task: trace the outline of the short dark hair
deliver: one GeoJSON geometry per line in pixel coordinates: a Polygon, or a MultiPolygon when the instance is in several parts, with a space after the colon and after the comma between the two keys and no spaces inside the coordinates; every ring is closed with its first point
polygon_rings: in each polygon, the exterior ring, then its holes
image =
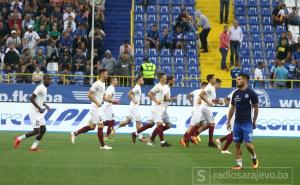
{"type": "Polygon", "coordinates": [[[212,78],[216,75],[212,74],[208,74],[210,75],[207,75],[207,79],[208,83],[211,79],[214,79],[212,78]]]}
{"type": "Polygon", "coordinates": [[[258,62],[258,66],[261,66],[263,63],[264,62],[258,62]]]}
{"type": "Polygon", "coordinates": [[[250,76],[249,75],[245,73],[242,73],[237,76],[243,77],[242,78],[247,80],[248,82],[250,80],[250,76]]]}
{"type": "Polygon", "coordinates": [[[47,74],[43,76],[43,80],[48,79],[50,79],[50,75],[48,74],[47,74]]]}
{"type": "Polygon", "coordinates": [[[201,84],[201,88],[203,86],[207,86],[208,84],[208,82],[202,82],[201,84]]]}
{"type": "Polygon", "coordinates": [[[159,79],[163,76],[166,75],[164,72],[159,72],[157,75],[157,76],[159,79]]]}
{"type": "Polygon", "coordinates": [[[116,79],[117,80],[119,78],[115,77],[112,77],[110,81],[112,82],[112,81],[116,79]]]}
{"type": "Polygon", "coordinates": [[[139,75],[136,77],[136,82],[138,82],[142,77],[143,76],[139,75]]]}
{"type": "Polygon", "coordinates": [[[175,78],[173,75],[169,75],[168,77],[167,75],[167,83],[175,78]]]}
{"type": "Polygon", "coordinates": [[[216,79],[216,83],[220,83],[218,84],[222,83],[222,80],[218,78],[216,79]]]}
{"type": "Polygon", "coordinates": [[[103,73],[108,71],[108,70],[104,68],[100,68],[102,69],[99,69],[98,73],[99,75],[103,73]]]}

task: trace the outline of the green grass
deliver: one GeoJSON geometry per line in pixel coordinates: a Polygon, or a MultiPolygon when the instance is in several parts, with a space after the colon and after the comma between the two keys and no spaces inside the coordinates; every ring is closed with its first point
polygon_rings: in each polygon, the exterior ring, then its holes
{"type": "MultiPolygon", "coordinates": [[[[207,138],[203,137],[203,142],[198,146],[191,146],[188,148],[181,148],[178,143],[180,136],[166,136],[166,140],[174,145],[170,148],[161,148],[158,146],[150,147],[143,143],[131,144],[129,135],[117,135],[114,142],[108,142],[114,149],[110,151],[100,151],[98,148],[98,140],[95,134],[86,134],[78,137],[74,146],[69,142],[69,133],[46,133],[40,145],[42,151],[37,153],[28,152],[34,138],[30,138],[23,141],[19,149],[13,149],[12,144],[15,136],[21,134],[20,132],[0,132],[0,185],[7,185],[104,185],[192,185],[192,167],[231,167],[234,163],[233,155],[221,155],[218,150],[207,147],[207,138]]],[[[300,162],[299,157],[300,147],[300,139],[284,138],[255,138],[255,144],[260,162],[260,167],[294,167],[294,185],[300,184],[300,162]]],[[[250,167],[251,163],[249,155],[243,146],[244,162],[244,166],[250,167]]],[[[230,181],[219,181],[219,184],[228,184],[233,183],[230,181]]],[[[241,180],[239,184],[247,184],[248,180],[241,180]]],[[[258,181],[254,184],[261,184],[266,183],[266,181],[258,181]]],[[[244,172],[253,172],[253,169],[245,169],[244,172]]],[[[232,145],[230,150],[233,151],[232,145]]]]}

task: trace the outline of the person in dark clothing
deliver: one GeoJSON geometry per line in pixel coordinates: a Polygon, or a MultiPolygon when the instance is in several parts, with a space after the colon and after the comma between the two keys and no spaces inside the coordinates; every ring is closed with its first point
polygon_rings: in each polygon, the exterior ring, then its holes
{"type": "Polygon", "coordinates": [[[220,0],[220,24],[223,24],[224,21],[226,25],[227,23],[228,25],[228,18],[229,10],[230,0],[220,0]],[[224,8],[225,10],[225,17],[224,14],[224,8]]]}

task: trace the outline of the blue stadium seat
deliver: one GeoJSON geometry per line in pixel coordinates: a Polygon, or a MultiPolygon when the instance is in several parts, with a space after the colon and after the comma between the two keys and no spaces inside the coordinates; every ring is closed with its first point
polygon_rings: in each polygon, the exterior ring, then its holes
{"type": "Polygon", "coordinates": [[[252,34],[252,41],[261,41],[261,37],[260,34],[252,34]]]}
{"type": "Polygon", "coordinates": [[[260,62],[263,62],[264,64],[264,59],[262,58],[255,58],[253,59],[254,65],[254,66],[258,66],[259,61],[260,62]]]}
{"type": "Polygon", "coordinates": [[[258,12],[257,7],[248,7],[247,14],[250,15],[258,15],[258,12]]]}
{"type": "Polygon", "coordinates": [[[138,5],[142,4],[143,2],[143,0],[135,0],[135,4],[138,5]]]}
{"type": "Polygon", "coordinates": [[[259,20],[258,16],[249,16],[249,24],[251,25],[256,24],[254,25],[259,24],[259,20]]]}
{"type": "Polygon", "coordinates": [[[245,25],[240,25],[240,27],[242,30],[244,34],[248,33],[247,26],[245,25]]]}
{"type": "Polygon", "coordinates": [[[238,16],[245,16],[245,7],[235,7],[235,15],[238,16]]]}
{"type": "Polygon", "coordinates": [[[250,50],[248,49],[241,49],[240,52],[240,56],[243,57],[249,57],[250,55],[250,50]]]}
{"type": "Polygon", "coordinates": [[[144,24],[142,23],[135,23],[134,28],[135,31],[144,31],[144,24]]]}
{"type": "Polygon", "coordinates": [[[278,6],[279,2],[278,0],[273,0],[272,3],[273,8],[276,8],[274,7],[278,6]]]}
{"type": "Polygon", "coordinates": [[[176,21],[177,18],[179,14],[172,14],[172,20],[173,22],[176,21]]]}
{"type": "Polygon", "coordinates": [[[139,13],[135,14],[135,18],[134,19],[135,23],[141,22],[142,24],[144,21],[144,14],[137,14],[139,13]]]}
{"type": "Polygon", "coordinates": [[[184,54],[182,49],[175,49],[174,54],[175,57],[184,57],[184,54]]]}
{"type": "Polygon", "coordinates": [[[277,26],[276,27],[276,32],[277,34],[281,34],[282,32],[286,32],[286,30],[285,26],[281,25],[277,26]]]}
{"type": "Polygon", "coordinates": [[[189,80],[188,82],[187,80],[187,85],[188,87],[192,87],[199,88],[200,86],[200,82],[197,80],[189,80]]]}
{"type": "MultiPolygon", "coordinates": [[[[84,73],[81,71],[76,71],[75,70],[74,75],[78,75],[76,76],[74,76],[74,82],[78,85],[83,85],[84,83],[84,76],[83,78],[84,73]]],[[[53,77],[54,77],[53,75],[52,79],[53,81],[53,77]]]]}
{"type": "Polygon", "coordinates": [[[260,14],[266,16],[270,16],[271,14],[271,12],[270,7],[261,7],[261,9],[260,14]]]}
{"type": "Polygon", "coordinates": [[[156,14],[157,13],[156,6],[154,5],[149,5],[147,8],[147,13],[150,14],[156,14]]]}
{"type": "Polygon", "coordinates": [[[248,66],[246,66],[242,68],[242,71],[245,73],[250,75],[251,73],[252,75],[252,67],[248,66]]]}
{"type": "Polygon", "coordinates": [[[174,65],[184,65],[184,58],[182,57],[176,57],[174,63],[174,65]]]}
{"type": "Polygon", "coordinates": [[[161,6],[160,7],[160,13],[163,14],[169,14],[169,7],[165,5],[161,6]]]}
{"type": "Polygon", "coordinates": [[[161,57],[161,64],[166,64],[171,65],[172,63],[172,61],[170,57],[161,57]]]}
{"type": "Polygon", "coordinates": [[[246,42],[251,41],[251,36],[249,36],[253,34],[248,34],[248,32],[244,32],[246,33],[243,33],[243,41],[244,41],[246,42]]]}
{"type": "Polygon", "coordinates": [[[185,7],[187,11],[190,15],[194,15],[195,11],[194,6],[187,6],[185,7]]]}
{"type": "Polygon", "coordinates": [[[181,7],[179,6],[173,6],[172,13],[173,14],[179,15],[181,12],[181,7]]]}
{"type": "Polygon", "coordinates": [[[254,58],[263,58],[263,51],[261,50],[253,50],[253,54],[254,58]]]}
{"type": "Polygon", "coordinates": [[[183,2],[185,5],[194,6],[195,4],[195,0],[183,0],[183,2]]]}
{"type": "Polygon", "coordinates": [[[259,42],[255,41],[253,42],[252,43],[252,48],[256,50],[262,50],[262,45],[260,41],[259,42]]]}
{"type": "Polygon", "coordinates": [[[273,33],[272,26],[270,25],[264,25],[263,28],[263,32],[264,34],[268,34],[273,33]]]}
{"type": "Polygon", "coordinates": [[[142,48],[135,48],[135,55],[133,56],[140,57],[144,57],[144,49],[142,48]]]}
{"type": "Polygon", "coordinates": [[[157,4],[157,0],[148,0],[149,5],[156,5],[157,4]]]}
{"type": "Polygon", "coordinates": [[[140,70],[140,65],[135,65],[134,68],[135,72],[134,70],[135,73],[135,77],[136,76],[139,74],[140,70]]]}
{"type": "Polygon", "coordinates": [[[180,81],[181,81],[186,77],[184,76],[186,75],[182,74],[175,73],[174,76],[177,82],[180,81]]]}
{"type": "Polygon", "coordinates": [[[188,58],[188,65],[199,65],[198,62],[197,58],[188,58]]]}
{"type": "Polygon", "coordinates": [[[188,74],[189,79],[192,80],[198,80],[199,78],[199,73],[197,74],[188,74]]]}
{"type": "Polygon", "coordinates": [[[135,65],[141,65],[143,63],[143,59],[145,58],[142,57],[135,57],[135,61],[134,59],[135,65]]]}
{"type": "Polygon", "coordinates": [[[157,23],[157,15],[155,14],[147,14],[147,22],[150,23],[157,23]]]}
{"type": "Polygon", "coordinates": [[[265,43],[265,48],[268,50],[274,50],[275,49],[275,45],[274,42],[265,42],[264,45],[265,43]]]}
{"type": "Polygon", "coordinates": [[[244,41],[243,41],[241,45],[241,49],[249,49],[249,43],[244,41]]]}
{"type": "Polygon", "coordinates": [[[247,2],[247,6],[250,7],[257,7],[258,3],[257,0],[248,0],[247,2]]]}
{"type": "Polygon", "coordinates": [[[169,23],[170,21],[169,15],[167,14],[161,14],[160,17],[160,22],[163,23],[169,23]]]}
{"type": "Polygon", "coordinates": [[[251,59],[249,58],[241,58],[241,63],[242,67],[247,67],[251,66],[251,59]]]}
{"type": "Polygon", "coordinates": [[[163,71],[165,73],[172,73],[172,70],[171,65],[161,65],[161,71],[163,71]]]}
{"type": "Polygon", "coordinates": [[[183,65],[175,65],[174,67],[174,71],[179,74],[184,74],[185,73],[185,69],[183,65]]]}
{"type": "Polygon", "coordinates": [[[134,42],[135,47],[144,47],[144,39],[135,39],[134,42]]]}
{"type": "Polygon", "coordinates": [[[195,41],[197,37],[196,34],[197,33],[191,32],[187,32],[187,34],[186,32],[184,36],[185,40],[190,41],[191,40],[195,41]]]}
{"type": "Polygon", "coordinates": [[[273,33],[268,33],[270,34],[264,34],[264,42],[274,42],[273,33]]]}
{"type": "Polygon", "coordinates": [[[244,7],[246,5],[245,0],[234,0],[234,6],[237,7],[244,7]]]}
{"type": "Polygon", "coordinates": [[[188,49],[187,54],[188,59],[189,58],[194,58],[192,57],[196,58],[198,55],[196,49],[188,49]]]}
{"type": "Polygon", "coordinates": [[[171,1],[173,5],[176,5],[181,6],[182,2],[182,0],[173,0],[171,1]]]}
{"type": "Polygon", "coordinates": [[[161,57],[171,57],[171,51],[172,50],[168,49],[163,48],[161,51],[161,57]]]}
{"type": "Polygon", "coordinates": [[[259,25],[250,25],[250,29],[249,29],[251,34],[259,34],[260,32],[259,25]]]}
{"type": "Polygon", "coordinates": [[[148,51],[148,56],[151,57],[157,57],[158,55],[157,50],[154,48],[150,48],[148,51]]]}
{"type": "Polygon", "coordinates": [[[145,38],[144,35],[144,31],[134,31],[134,38],[137,39],[144,39],[145,38]]]}
{"type": "Polygon", "coordinates": [[[135,8],[135,13],[143,14],[144,12],[144,7],[141,5],[136,5],[135,8]]]}
{"type": "Polygon", "coordinates": [[[197,65],[191,65],[193,66],[188,66],[188,74],[199,74],[199,69],[197,65]]]}
{"type": "Polygon", "coordinates": [[[270,0],[260,0],[260,6],[263,7],[270,7],[270,3],[271,5],[270,0]]]}
{"type": "Polygon", "coordinates": [[[149,61],[155,64],[158,64],[158,58],[154,56],[150,57],[149,56],[149,61]]]}
{"type": "Polygon", "coordinates": [[[244,25],[247,24],[247,21],[245,16],[237,16],[236,18],[238,21],[240,25],[244,25]]]}
{"type": "Polygon", "coordinates": [[[169,5],[170,1],[168,0],[158,0],[158,4],[163,5],[169,5]]]}
{"type": "Polygon", "coordinates": [[[269,16],[262,16],[262,24],[264,25],[268,25],[272,24],[271,19],[271,17],[269,16]]]}
{"type": "Polygon", "coordinates": [[[196,41],[197,40],[189,40],[187,44],[187,48],[196,48],[196,44],[197,46],[196,41]]]}
{"type": "Polygon", "coordinates": [[[275,59],[276,55],[275,57],[276,53],[276,51],[272,50],[268,50],[270,51],[266,51],[266,58],[269,59],[275,59]]]}

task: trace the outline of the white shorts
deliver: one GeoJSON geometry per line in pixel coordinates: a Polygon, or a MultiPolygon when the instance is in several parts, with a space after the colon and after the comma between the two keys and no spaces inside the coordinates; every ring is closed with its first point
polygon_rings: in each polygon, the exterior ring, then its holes
{"type": "Polygon", "coordinates": [[[29,115],[30,120],[33,127],[34,128],[40,128],[40,126],[45,125],[46,125],[45,119],[43,114],[35,111],[34,112],[30,112],[29,115]]]}
{"type": "Polygon", "coordinates": [[[99,107],[92,106],[90,110],[91,120],[90,118],[90,123],[93,124],[98,124],[103,122],[103,112],[101,108],[99,107]]]}
{"type": "Polygon", "coordinates": [[[214,123],[214,120],[212,112],[210,108],[205,106],[201,107],[200,106],[199,113],[199,120],[198,118],[199,123],[205,121],[207,123],[214,123]]]}
{"type": "Polygon", "coordinates": [[[112,108],[112,106],[103,106],[102,108],[104,115],[104,119],[105,121],[110,120],[114,120],[114,114],[112,108]]]}
{"type": "Polygon", "coordinates": [[[151,109],[151,113],[150,120],[152,120],[156,123],[162,123],[163,121],[164,116],[165,112],[165,110],[163,106],[158,106],[154,105],[154,107],[152,104],[151,109]]]}
{"type": "Polygon", "coordinates": [[[163,122],[166,123],[170,123],[170,118],[167,111],[165,110],[163,114],[163,122]]]}
{"type": "Polygon", "coordinates": [[[133,107],[135,106],[130,106],[128,112],[128,116],[126,117],[130,119],[131,120],[135,120],[133,121],[139,122],[141,121],[140,114],[138,110],[138,107],[137,106],[133,107]]]}
{"type": "Polygon", "coordinates": [[[190,125],[194,126],[199,123],[200,119],[199,117],[200,113],[199,111],[199,107],[194,107],[192,111],[192,117],[191,115],[190,125]]]}

